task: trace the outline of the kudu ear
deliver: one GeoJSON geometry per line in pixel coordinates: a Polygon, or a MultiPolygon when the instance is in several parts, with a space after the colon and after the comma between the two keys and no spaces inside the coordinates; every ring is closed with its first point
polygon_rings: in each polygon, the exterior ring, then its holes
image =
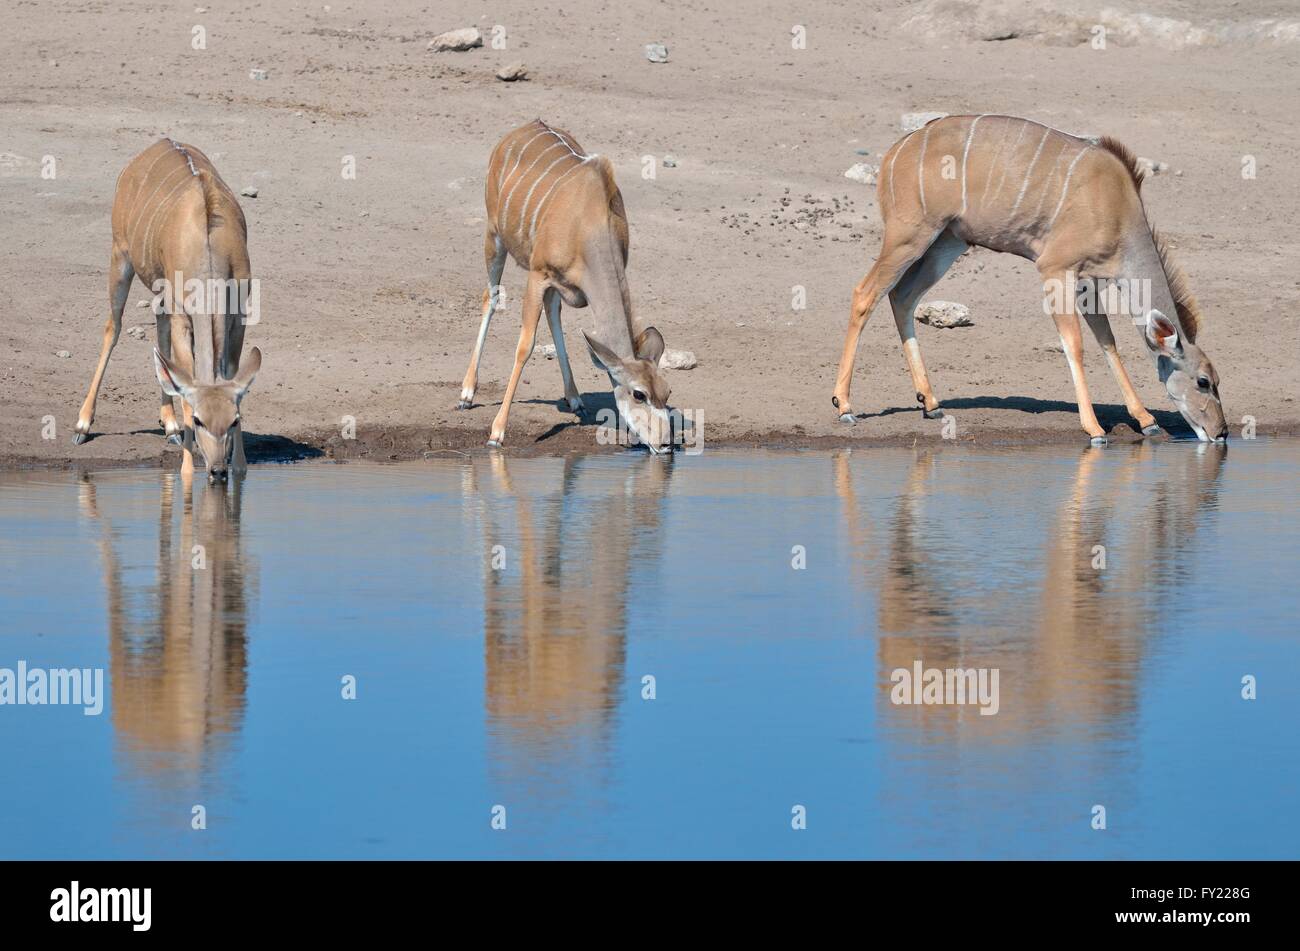
{"type": "Polygon", "coordinates": [[[194,386],[192,378],[183,371],[173,366],[155,346],[153,353],[156,376],[164,392],[170,396],[181,397],[187,399],[194,393],[194,386]]]}
{"type": "Polygon", "coordinates": [[[625,376],[623,369],[623,361],[610,349],[592,338],[584,330],[583,334],[593,363],[597,368],[606,371],[617,383],[622,383],[625,376]]]}
{"type": "Polygon", "coordinates": [[[1177,325],[1168,317],[1158,310],[1153,309],[1146,314],[1145,335],[1148,346],[1158,354],[1169,356],[1175,354],[1181,350],[1181,342],[1177,325]]]}
{"type": "Polygon", "coordinates": [[[252,383],[254,378],[260,369],[262,361],[262,355],[260,348],[254,347],[242,361],[240,368],[232,382],[236,390],[236,400],[241,399],[252,383]]]}
{"type": "Polygon", "coordinates": [[[647,360],[657,366],[665,348],[665,344],[661,334],[653,326],[645,329],[636,339],[634,343],[635,354],[640,359],[647,360]]]}

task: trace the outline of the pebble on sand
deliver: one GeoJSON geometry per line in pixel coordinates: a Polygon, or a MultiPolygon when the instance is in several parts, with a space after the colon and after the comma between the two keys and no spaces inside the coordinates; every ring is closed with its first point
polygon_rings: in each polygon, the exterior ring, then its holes
{"type": "Polygon", "coordinates": [[[254,68],[249,70],[249,78],[252,80],[263,80],[267,79],[267,74],[266,70],[258,68],[254,68]]]}
{"type": "Polygon", "coordinates": [[[257,187],[253,186],[247,186],[241,189],[240,195],[246,197],[254,198],[258,197],[259,192],[257,187]]]}
{"type": "Polygon", "coordinates": [[[668,49],[663,43],[650,43],[645,45],[645,54],[647,59],[653,63],[668,63],[668,49]]]}
{"type": "Polygon", "coordinates": [[[844,177],[864,185],[872,185],[876,183],[876,170],[871,166],[865,163],[857,163],[851,167],[844,173],[844,177]]]}
{"type": "Polygon", "coordinates": [[[67,350],[59,350],[55,352],[55,356],[61,358],[71,358],[71,353],[67,350]]]}
{"type": "Polygon", "coordinates": [[[666,349],[661,358],[659,366],[664,369],[687,370],[695,368],[698,364],[695,354],[690,351],[666,349]]]}
{"type": "Polygon", "coordinates": [[[921,128],[931,121],[945,117],[949,114],[942,112],[919,112],[902,114],[900,121],[901,132],[908,133],[921,128]]]}
{"type": "Polygon", "coordinates": [[[135,339],[144,340],[146,336],[145,327],[138,325],[127,328],[125,332],[129,336],[135,339]]]}
{"type": "Polygon", "coordinates": [[[528,79],[528,71],[526,67],[522,62],[518,62],[505,67],[497,71],[496,78],[501,81],[510,82],[523,81],[528,79]]]}
{"type": "Polygon", "coordinates": [[[434,52],[455,51],[464,51],[483,46],[483,38],[481,32],[475,27],[469,27],[450,31],[438,35],[429,42],[427,49],[434,52]]]}
{"type": "Polygon", "coordinates": [[[958,327],[973,326],[973,322],[969,315],[969,309],[963,304],[945,301],[936,300],[924,303],[916,310],[916,319],[922,323],[938,328],[943,329],[958,327]]]}
{"type": "Polygon", "coordinates": [[[662,163],[664,168],[674,168],[678,167],[678,160],[673,154],[666,154],[663,158],[662,163]]]}
{"type": "Polygon", "coordinates": [[[1167,163],[1145,157],[1138,157],[1137,162],[1138,166],[1149,176],[1156,176],[1171,171],[1171,166],[1167,163]]]}

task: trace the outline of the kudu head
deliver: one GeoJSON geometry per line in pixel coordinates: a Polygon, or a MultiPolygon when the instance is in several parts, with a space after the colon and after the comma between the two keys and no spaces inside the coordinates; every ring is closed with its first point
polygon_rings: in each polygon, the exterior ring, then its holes
{"type": "Polygon", "coordinates": [[[190,374],[176,367],[155,348],[153,352],[156,374],[163,391],[169,395],[179,397],[192,409],[194,439],[207,467],[209,482],[226,481],[234,438],[240,435],[235,425],[240,421],[239,405],[261,366],[261,350],[255,346],[243,360],[239,370],[232,380],[220,380],[214,384],[198,384],[190,374]]]}
{"type": "Polygon", "coordinates": [[[1156,359],[1160,380],[1184,417],[1202,441],[1226,441],[1228,429],[1219,394],[1219,378],[1210,360],[1198,346],[1186,337],[1177,321],[1158,310],[1150,310],[1145,317],[1144,340],[1156,359]]]}
{"type": "Polygon", "coordinates": [[[656,328],[648,327],[633,341],[634,355],[629,359],[622,359],[610,349],[583,332],[593,361],[598,368],[607,371],[613,385],[614,397],[619,413],[643,444],[653,453],[671,452],[673,440],[671,415],[667,403],[670,391],[667,383],[659,372],[658,363],[664,351],[664,340],[656,328]]]}

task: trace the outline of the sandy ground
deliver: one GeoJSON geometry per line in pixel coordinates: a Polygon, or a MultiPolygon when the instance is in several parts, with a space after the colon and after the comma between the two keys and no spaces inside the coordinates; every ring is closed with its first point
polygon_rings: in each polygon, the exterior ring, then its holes
{"type": "MultiPolygon", "coordinates": [[[[482,445],[512,363],[523,275],[511,264],[504,277],[515,304],[492,324],[475,409],[453,410],[480,314],[483,170],[491,147],[506,130],[540,115],[614,160],[633,228],[630,275],[638,320],[659,326],[670,347],[695,351],[699,368],[670,373],[674,405],[703,414],[706,444],[940,440],[942,423],[920,417],[887,304],[879,305],[862,338],[853,395],[858,425],[838,424],[829,400],[852,288],[874,259],[880,235],[874,188],[844,178],[848,166],[877,158],[898,136],[901,112],[1011,112],[1080,133],[1110,133],[1176,169],[1147,183],[1147,207],[1172,241],[1209,318],[1200,342],[1218,365],[1230,420],[1253,414],[1262,433],[1300,430],[1295,219],[1300,215],[1300,155],[1293,104],[1300,99],[1299,44],[1252,39],[1178,48],[1141,36],[1097,50],[1075,38],[1037,34],[983,41],[962,28],[963,4],[803,2],[795,14],[771,2],[517,4],[320,2],[171,4],[11,0],[0,40],[0,265],[9,302],[0,333],[0,462],[62,464],[174,461],[157,430],[152,321],[137,283],[122,326],[145,326],[143,339],[124,334],[110,364],[90,443],[72,447],[72,425],[96,361],[105,314],[110,208],[115,177],[130,157],[164,134],[203,148],[235,189],[255,184],[260,197],[243,199],[264,317],[247,335],[266,363],[243,408],[255,459],[317,453],[393,458],[482,445]],[[475,24],[490,44],[472,52],[433,54],[425,45],[435,33],[475,24]],[[506,84],[493,73],[516,60],[529,66],[530,81],[506,84]],[[669,64],[648,63],[642,48],[654,40],[670,47],[669,64]],[[356,417],[357,441],[340,438],[342,417],[356,417]],[[1242,179],[1242,156],[1255,156],[1258,178],[1242,179]],[[807,49],[792,49],[792,26],[806,27],[807,49]],[[793,286],[806,288],[807,309],[792,308],[793,286]],[[205,28],[207,50],[190,48],[196,25],[205,28]],[[355,181],[340,174],[346,155],[356,156],[355,181]],[[44,156],[55,157],[56,178],[41,178],[44,156]],[[508,48],[490,47],[498,23],[508,48]]],[[[974,328],[918,331],[936,391],[966,440],[1081,440],[1067,370],[1029,262],[980,250],[965,256],[930,297],[967,303],[974,328]]],[[[595,426],[560,410],[561,381],[556,363],[535,357],[526,370],[507,433],[511,452],[596,448],[595,426]]],[[[1162,422],[1183,432],[1130,327],[1116,327],[1141,395],[1162,422]]],[[[565,317],[579,385],[593,406],[608,406],[607,382],[578,349],[587,313],[570,309],[565,317]]],[[[1089,337],[1086,366],[1103,425],[1127,427],[1117,389],[1089,337]]],[[[1132,10],[1223,25],[1221,6],[1205,0],[1162,0],[1132,10]]],[[[1250,17],[1283,16],[1287,3],[1260,0],[1250,17]]]]}

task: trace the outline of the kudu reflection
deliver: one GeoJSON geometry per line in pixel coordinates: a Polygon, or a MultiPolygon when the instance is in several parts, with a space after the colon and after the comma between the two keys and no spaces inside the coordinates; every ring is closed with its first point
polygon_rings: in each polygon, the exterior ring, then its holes
{"type": "MultiPolygon", "coordinates": [[[[1215,509],[1225,451],[1221,445],[1206,445],[1195,452],[1177,452],[1142,443],[1125,451],[1086,449],[1077,462],[1071,484],[1051,521],[1036,523],[1026,515],[1026,530],[1042,532],[1042,566],[1028,566],[1024,588],[1004,583],[992,539],[959,537],[969,526],[960,529],[925,511],[933,486],[943,479],[943,452],[921,451],[910,465],[887,525],[877,527],[881,560],[876,571],[856,569],[856,578],[877,580],[878,682],[884,713],[891,726],[918,729],[934,740],[1029,734],[1046,728],[1096,731],[1134,720],[1137,714],[1139,687],[1153,641],[1165,628],[1159,622],[1192,579],[1195,536],[1208,511],[1215,509]],[[999,668],[1002,698],[998,715],[982,718],[975,705],[894,706],[888,696],[891,672],[919,660],[928,668],[999,668]],[[965,561],[959,572],[937,561],[939,552],[957,552],[965,561]]],[[[858,551],[868,536],[847,452],[834,456],[835,484],[848,521],[849,541],[858,551]]],[[[1003,459],[960,459],[966,477],[986,466],[988,510],[1014,512],[1016,483],[1006,479],[1003,459]]],[[[951,484],[933,494],[953,493],[951,484]]]]}
{"type": "MultiPolygon", "coordinates": [[[[619,700],[633,696],[639,685],[624,682],[628,617],[637,587],[642,601],[653,591],[661,553],[661,508],[673,469],[671,456],[649,457],[627,470],[610,468],[603,460],[580,457],[514,460],[495,453],[490,459],[475,459],[471,473],[474,495],[483,499],[480,509],[484,571],[484,625],[487,721],[493,767],[501,781],[541,782],[550,790],[576,785],[604,771],[619,700]]],[[[643,609],[653,610],[653,595],[643,609]]]]}
{"type": "Polygon", "coordinates": [[[249,604],[255,598],[256,570],[244,553],[240,530],[241,478],[229,487],[195,488],[189,475],[162,474],[153,579],[141,580],[138,551],[114,530],[111,513],[102,505],[96,475],[85,475],[80,487],[80,510],[98,526],[107,600],[112,718],[117,741],[132,769],[150,780],[179,787],[204,778],[212,771],[213,759],[242,729],[247,683],[247,636],[249,604]]]}

